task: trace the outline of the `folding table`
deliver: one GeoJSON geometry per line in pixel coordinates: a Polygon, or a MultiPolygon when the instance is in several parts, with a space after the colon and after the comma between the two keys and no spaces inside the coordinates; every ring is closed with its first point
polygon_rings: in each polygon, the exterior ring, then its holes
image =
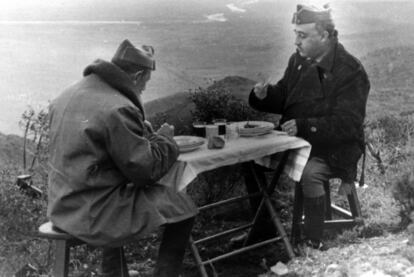
{"type": "Polygon", "coordinates": [[[296,182],[300,180],[302,172],[310,153],[311,147],[309,143],[302,139],[290,136],[278,131],[272,131],[271,133],[255,137],[240,137],[226,141],[225,147],[221,149],[207,149],[207,143],[195,151],[181,154],[169,172],[161,179],[158,183],[183,191],[200,173],[225,166],[243,163],[250,163],[250,168],[261,191],[254,195],[246,195],[220,201],[199,208],[200,211],[244,200],[256,196],[261,196],[262,199],[252,223],[228,230],[195,241],[190,237],[190,245],[192,253],[197,263],[201,276],[208,277],[205,265],[251,250],[276,241],[282,241],[290,258],[295,257],[292,247],[277,213],[270,200],[270,196],[273,192],[278,182],[280,175],[284,172],[296,182]],[[245,230],[253,231],[260,214],[265,208],[271,218],[271,222],[275,225],[277,232],[275,237],[264,241],[244,246],[228,253],[205,260],[201,258],[197,245],[245,230]],[[274,169],[274,177],[269,185],[262,182],[262,178],[258,178],[258,173],[254,168],[253,163],[274,169]]]}

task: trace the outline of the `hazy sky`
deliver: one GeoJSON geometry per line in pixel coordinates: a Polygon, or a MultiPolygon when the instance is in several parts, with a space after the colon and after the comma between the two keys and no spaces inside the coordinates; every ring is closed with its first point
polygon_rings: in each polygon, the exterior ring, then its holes
{"type": "MultiPolygon", "coordinates": [[[[240,76],[255,79],[259,73],[277,79],[283,71],[288,58],[294,49],[294,35],[290,21],[297,2],[321,6],[329,1],[325,0],[0,0],[0,55],[2,59],[0,70],[0,133],[22,133],[18,126],[18,120],[27,106],[43,107],[65,87],[79,78],[84,67],[96,58],[109,59],[121,40],[127,37],[134,42],[149,42],[157,48],[157,71],[144,96],[144,102],[178,92],[205,85],[207,80],[219,80],[227,76],[240,76]]],[[[383,0],[332,0],[331,6],[341,40],[351,52],[360,57],[380,48],[413,44],[414,24],[412,14],[414,0],[405,1],[391,0],[384,6],[383,0]],[[354,2],[371,2],[362,5],[354,2]]]]}
{"type": "MultiPolygon", "coordinates": [[[[54,20],[128,20],[130,17],[144,15],[146,10],[150,10],[156,6],[162,8],[163,4],[173,0],[123,0],[119,1],[115,0],[0,0],[0,21],[22,21],[54,20]],[[143,5],[135,10],[131,10],[129,15],[125,15],[125,8],[133,6],[137,8],[137,2],[143,5]],[[119,18],[120,14],[128,18],[119,18]],[[123,12],[118,14],[118,10],[123,12]]],[[[291,0],[231,0],[227,1],[223,0],[174,0],[177,5],[181,5],[185,4],[192,5],[222,5],[229,4],[237,6],[244,5],[253,2],[263,1],[284,2],[294,2],[291,0]]],[[[313,4],[319,6],[328,3],[341,2],[350,0],[300,0],[295,2],[300,3],[313,4]]],[[[358,2],[376,2],[380,0],[352,0],[358,2]]],[[[398,0],[392,0],[392,2],[398,2],[398,0]]]]}

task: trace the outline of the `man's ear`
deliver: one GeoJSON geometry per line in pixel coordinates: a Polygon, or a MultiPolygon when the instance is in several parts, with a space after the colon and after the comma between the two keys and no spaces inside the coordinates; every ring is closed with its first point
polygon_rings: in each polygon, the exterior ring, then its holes
{"type": "Polygon", "coordinates": [[[329,39],[329,32],[325,30],[324,30],[322,34],[322,39],[325,41],[329,39]]]}
{"type": "Polygon", "coordinates": [[[144,71],[139,71],[133,74],[133,80],[136,81],[140,78],[142,78],[142,75],[144,71]]]}

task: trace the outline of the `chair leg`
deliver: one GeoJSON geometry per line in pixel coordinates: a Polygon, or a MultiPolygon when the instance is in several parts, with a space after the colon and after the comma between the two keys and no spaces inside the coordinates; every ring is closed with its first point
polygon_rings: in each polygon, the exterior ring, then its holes
{"type": "Polygon", "coordinates": [[[195,244],[192,236],[191,235],[189,240],[190,244],[190,249],[197,264],[198,269],[201,276],[204,277],[208,277],[208,275],[202,260],[199,253],[197,246],[195,244]]]}
{"type": "Polygon", "coordinates": [[[295,245],[299,243],[301,235],[301,225],[303,213],[303,194],[302,189],[299,183],[296,183],[295,188],[294,196],[293,211],[292,219],[291,236],[291,241],[292,245],[295,245]]]}
{"type": "Polygon", "coordinates": [[[357,194],[356,189],[354,185],[351,185],[351,193],[348,195],[347,196],[351,212],[353,217],[356,218],[360,218],[361,216],[361,210],[359,200],[357,194]]]}
{"type": "Polygon", "coordinates": [[[67,241],[65,240],[56,240],[55,243],[55,260],[53,270],[53,276],[56,277],[67,277],[68,275],[69,267],[69,263],[70,247],[67,241]]]}
{"type": "Polygon", "coordinates": [[[325,196],[326,200],[325,210],[325,220],[332,220],[332,213],[331,204],[330,189],[330,185],[329,181],[324,183],[325,196]]]}

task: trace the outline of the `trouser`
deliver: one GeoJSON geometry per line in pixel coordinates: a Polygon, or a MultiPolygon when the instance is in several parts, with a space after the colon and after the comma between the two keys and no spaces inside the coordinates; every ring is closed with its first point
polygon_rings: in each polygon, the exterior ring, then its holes
{"type": "Polygon", "coordinates": [[[303,193],[303,206],[305,218],[304,223],[304,231],[305,239],[309,239],[318,242],[323,238],[325,211],[326,201],[324,185],[332,175],[331,169],[328,165],[325,160],[315,157],[311,157],[308,161],[304,169],[300,183],[303,193]]]}
{"type": "MultiPolygon", "coordinates": [[[[175,223],[167,224],[165,226],[161,243],[158,252],[158,257],[154,271],[153,277],[178,277],[180,273],[185,251],[194,222],[194,217],[175,223]]],[[[102,266],[102,277],[129,277],[123,247],[111,248],[107,247],[103,249],[102,266]]]]}

